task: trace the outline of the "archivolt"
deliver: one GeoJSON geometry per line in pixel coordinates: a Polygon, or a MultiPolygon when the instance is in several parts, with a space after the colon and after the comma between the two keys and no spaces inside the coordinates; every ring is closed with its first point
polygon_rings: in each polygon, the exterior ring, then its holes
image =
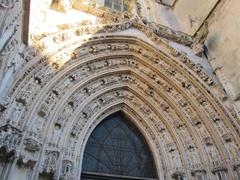
{"type": "Polygon", "coordinates": [[[80,156],[80,160],[77,164],[79,165],[77,169],[78,175],[78,177],[80,177],[82,163],[81,165],[81,159],[83,158],[83,154],[85,146],[90,135],[92,131],[104,118],[116,112],[121,111],[128,115],[132,121],[139,129],[145,137],[148,143],[153,154],[158,174],[159,179],[164,179],[164,176],[168,176],[164,170],[165,166],[167,166],[168,162],[166,160],[166,155],[164,158],[165,150],[164,152],[164,147],[156,141],[157,137],[156,130],[155,130],[144,121],[144,117],[141,117],[143,116],[136,113],[140,113],[133,110],[134,107],[129,107],[126,102],[117,101],[112,103],[106,107],[104,107],[98,112],[96,114],[89,122],[85,132],[82,133],[85,135],[82,140],[78,142],[78,147],[80,147],[76,152],[81,155],[80,156]]]}
{"type": "Polygon", "coordinates": [[[68,45],[63,50],[35,62],[31,61],[23,70],[25,71],[16,82],[9,94],[10,104],[4,116],[6,123],[10,123],[24,133],[20,143],[15,146],[21,149],[22,154],[28,154],[27,150],[32,149],[35,154],[30,161],[37,161],[33,175],[37,176],[38,172],[53,173],[58,177],[80,177],[82,153],[88,137],[93,129],[107,114],[121,110],[128,114],[148,139],[156,161],[160,179],[169,178],[175,173],[185,173],[189,178],[192,171],[205,170],[209,173],[217,168],[228,168],[232,177],[232,167],[238,157],[239,135],[237,131],[238,125],[218,99],[219,93],[210,78],[205,74],[200,66],[194,64],[184,55],[173,49],[159,46],[159,50],[152,46],[135,38],[127,37],[112,36],[95,38],[78,47],[77,42],[68,45]],[[72,170],[67,173],[63,170],[67,165],[72,170]],[[65,64],[61,64],[60,59],[64,60],[65,64]],[[71,143],[76,144],[73,148],[71,143]]]}

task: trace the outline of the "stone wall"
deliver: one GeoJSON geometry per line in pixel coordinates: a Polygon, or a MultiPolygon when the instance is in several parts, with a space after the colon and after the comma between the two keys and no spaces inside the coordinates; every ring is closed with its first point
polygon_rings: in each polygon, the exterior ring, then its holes
{"type": "Polygon", "coordinates": [[[211,62],[214,70],[225,89],[229,96],[234,100],[240,100],[240,48],[239,50],[240,44],[240,36],[239,32],[240,26],[240,18],[239,20],[240,13],[239,9],[240,5],[240,0],[228,0],[222,2],[219,6],[214,13],[214,17],[211,17],[210,22],[209,30],[210,32],[208,36],[206,44],[208,49],[211,62]]]}
{"type": "Polygon", "coordinates": [[[178,0],[175,5],[173,10],[179,22],[181,31],[182,31],[190,35],[194,35],[196,31],[200,27],[202,23],[206,18],[213,8],[218,1],[219,0],[178,0]]]}

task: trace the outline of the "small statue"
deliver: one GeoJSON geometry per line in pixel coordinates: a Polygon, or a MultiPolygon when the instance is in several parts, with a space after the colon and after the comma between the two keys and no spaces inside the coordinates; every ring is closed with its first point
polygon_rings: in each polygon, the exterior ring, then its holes
{"type": "Polygon", "coordinates": [[[204,44],[205,41],[209,32],[208,27],[208,23],[206,22],[205,21],[202,27],[197,33],[196,37],[196,41],[201,44],[204,44]]]}
{"type": "Polygon", "coordinates": [[[196,34],[195,38],[194,38],[192,46],[191,46],[197,56],[201,56],[204,50],[204,43],[206,40],[207,36],[209,32],[208,27],[208,23],[206,22],[205,21],[202,27],[196,34]]]}

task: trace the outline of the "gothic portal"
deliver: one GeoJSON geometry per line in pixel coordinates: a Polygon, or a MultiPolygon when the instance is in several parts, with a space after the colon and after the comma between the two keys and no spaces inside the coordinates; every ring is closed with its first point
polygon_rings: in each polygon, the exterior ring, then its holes
{"type": "Polygon", "coordinates": [[[236,180],[240,179],[240,116],[240,65],[239,34],[240,0],[35,0],[0,0],[0,180],[95,180],[99,179],[168,180],[236,180]]]}

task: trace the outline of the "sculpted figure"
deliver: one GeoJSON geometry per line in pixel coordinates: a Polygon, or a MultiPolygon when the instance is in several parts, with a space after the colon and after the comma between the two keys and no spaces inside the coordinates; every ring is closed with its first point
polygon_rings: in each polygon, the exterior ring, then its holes
{"type": "Polygon", "coordinates": [[[32,135],[37,138],[40,138],[41,134],[41,130],[43,126],[43,122],[41,118],[36,118],[33,125],[32,130],[33,134],[32,135]]]}
{"type": "Polygon", "coordinates": [[[69,179],[68,176],[69,178],[68,174],[69,176],[72,172],[73,167],[73,163],[67,160],[65,160],[63,161],[62,170],[62,175],[63,173],[64,177],[60,179],[68,180],[69,179]]]}
{"type": "Polygon", "coordinates": [[[49,142],[52,146],[56,147],[58,144],[60,136],[61,130],[60,129],[60,125],[56,124],[55,124],[52,134],[51,139],[50,137],[50,142],[49,142]]]}
{"type": "Polygon", "coordinates": [[[16,102],[15,105],[12,110],[10,115],[10,119],[13,125],[17,125],[19,120],[19,119],[24,111],[25,111],[25,107],[22,103],[18,102],[16,102]]]}
{"type": "Polygon", "coordinates": [[[202,138],[208,137],[208,132],[204,125],[201,123],[197,123],[196,126],[198,127],[199,131],[200,134],[202,138]]]}
{"type": "Polygon", "coordinates": [[[171,162],[172,160],[171,164],[173,165],[172,169],[176,169],[181,166],[181,162],[178,154],[176,153],[172,153],[171,156],[171,162]]]}
{"type": "Polygon", "coordinates": [[[218,120],[220,121],[215,121],[215,123],[218,129],[220,134],[222,135],[226,133],[227,129],[224,124],[222,120],[218,120]]]}
{"type": "Polygon", "coordinates": [[[191,150],[193,151],[189,152],[190,160],[191,160],[191,164],[194,164],[192,165],[199,163],[200,162],[198,154],[196,150],[191,150]]]}
{"type": "Polygon", "coordinates": [[[57,97],[57,95],[55,93],[51,92],[47,98],[46,103],[47,101],[47,105],[48,104],[54,103],[53,102],[57,97]]]}
{"type": "Polygon", "coordinates": [[[207,149],[209,157],[211,161],[217,161],[218,159],[218,154],[217,150],[215,146],[211,145],[212,146],[208,146],[207,149]]]}
{"type": "Polygon", "coordinates": [[[65,155],[68,156],[74,156],[74,152],[76,143],[75,139],[72,137],[71,138],[70,136],[69,141],[65,155]]]}
{"type": "Polygon", "coordinates": [[[196,36],[194,40],[192,45],[192,49],[194,50],[196,55],[199,56],[201,56],[204,50],[204,43],[206,40],[207,36],[209,32],[208,28],[208,24],[209,23],[205,22],[200,30],[198,31],[196,36]]]}
{"type": "Polygon", "coordinates": [[[240,157],[240,151],[236,144],[234,142],[230,142],[227,146],[227,147],[229,154],[230,158],[232,159],[236,159],[240,157]]]}
{"type": "Polygon", "coordinates": [[[63,109],[64,115],[68,116],[71,115],[71,114],[73,110],[73,104],[69,103],[68,103],[64,109],[64,111],[63,109]]]}
{"type": "Polygon", "coordinates": [[[51,152],[47,152],[45,158],[43,166],[43,171],[47,172],[47,173],[51,172],[55,172],[56,168],[56,164],[58,159],[58,153],[53,151],[51,152]]]}

